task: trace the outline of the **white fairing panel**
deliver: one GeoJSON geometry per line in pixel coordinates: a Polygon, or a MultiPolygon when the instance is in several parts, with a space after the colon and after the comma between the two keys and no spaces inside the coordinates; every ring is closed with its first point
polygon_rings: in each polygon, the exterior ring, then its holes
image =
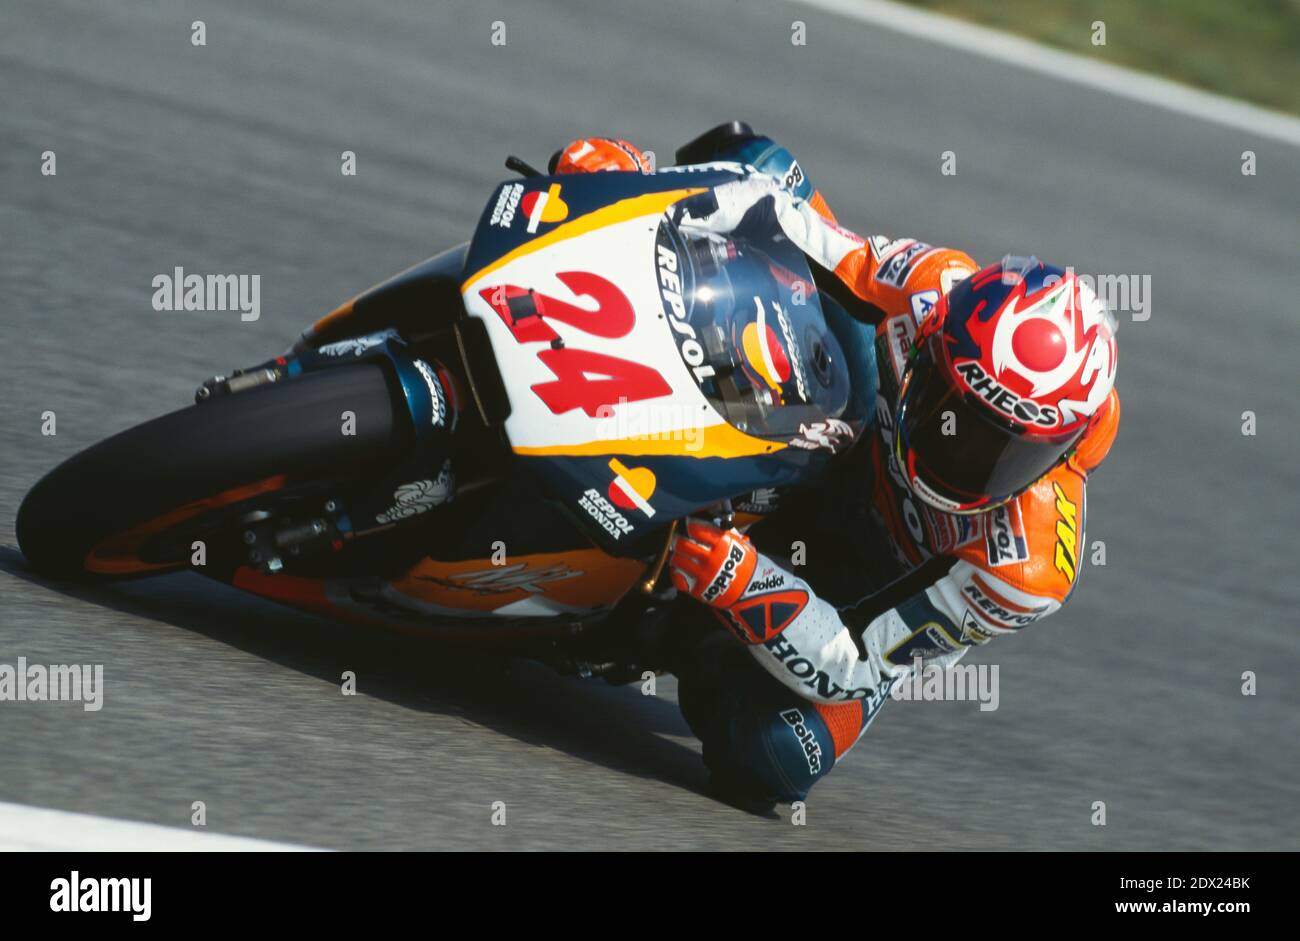
{"type": "MultiPolygon", "coordinates": [[[[464,299],[469,315],[484,321],[503,376],[512,411],[504,427],[513,448],[547,448],[640,436],[672,437],[672,431],[696,430],[725,423],[700,390],[678,350],[674,333],[665,315],[655,259],[655,236],[662,215],[656,212],[578,234],[522,255],[465,286],[464,299]],[[614,401],[593,415],[576,405],[557,414],[533,387],[556,382],[557,376],[539,356],[555,347],[554,341],[520,341],[482,293],[505,285],[530,290],[603,317],[609,313],[595,296],[575,294],[558,276],[571,272],[591,274],[613,283],[630,304],[636,316],[630,330],[620,336],[600,336],[564,319],[546,315],[545,324],[558,335],[565,349],[589,351],[648,367],[664,379],[664,390],[641,401],[614,401]]],[[[587,378],[598,383],[604,376],[589,373],[587,378]]]]}

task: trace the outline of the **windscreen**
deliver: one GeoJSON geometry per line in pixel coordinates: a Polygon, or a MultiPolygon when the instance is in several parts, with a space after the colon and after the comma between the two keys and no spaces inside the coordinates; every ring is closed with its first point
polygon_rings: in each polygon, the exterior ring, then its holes
{"type": "Polygon", "coordinates": [[[656,247],[658,278],[665,312],[683,358],[710,402],[735,428],[750,435],[785,440],[800,434],[800,426],[839,417],[848,403],[849,375],[841,348],[827,326],[809,266],[801,250],[788,240],[776,219],[769,199],[756,205],[732,230],[720,232],[664,219],[660,224],[656,247]]]}

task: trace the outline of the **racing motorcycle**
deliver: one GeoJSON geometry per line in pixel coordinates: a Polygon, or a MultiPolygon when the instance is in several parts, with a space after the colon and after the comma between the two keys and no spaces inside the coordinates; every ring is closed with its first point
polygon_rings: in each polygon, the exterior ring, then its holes
{"type": "Polygon", "coordinates": [[[740,165],[706,164],[642,173],[549,176],[512,157],[506,165],[519,174],[492,192],[471,239],[369,289],[310,327],[286,354],[202,383],[192,405],[111,437],[50,471],[26,496],[16,521],[20,546],[34,567],[47,573],[114,579],[189,569],[280,603],[346,621],[445,638],[503,641],[570,671],[630,677],[652,657],[636,646],[645,626],[671,609],[674,592],[663,571],[679,520],[703,512],[725,519],[742,510],[741,495],[818,481],[834,451],[861,432],[865,419],[848,415],[852,389],[842,345],[852,318],[817,283],[807,261],[770,216],[753,213],[731,231],[710,231],[689,223],[708,213],[715,188],[744,174],[740,165]]]}

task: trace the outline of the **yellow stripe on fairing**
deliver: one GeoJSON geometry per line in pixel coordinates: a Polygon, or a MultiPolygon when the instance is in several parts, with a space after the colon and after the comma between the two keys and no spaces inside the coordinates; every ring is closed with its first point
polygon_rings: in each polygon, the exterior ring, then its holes
{"type": "Polygon", "coordinates": [[[677,431],[660,432],[661,438],[638,438],[610,439],[568,444],[537,446],[514,446],[514,452],[524,456],[594,456],[603,455],[712,457],[743,457],[774,453],[787,448],[787,443],[757,438],[743,433],[724,423],[697,430],[703,440],[690,441],[672,437],[677,431]]]}
{"type": "Polygon", "coordinates": [[[474,283],[518,258],[554,244],[598,229],[634,218],[661,213],[670,205],[680,200],[705,191],[705,188],[697,187],[645,194],[619,201],[579,217],[519,246],[473,274],[462,283],[461,292],[466,293],[474,283]]]}

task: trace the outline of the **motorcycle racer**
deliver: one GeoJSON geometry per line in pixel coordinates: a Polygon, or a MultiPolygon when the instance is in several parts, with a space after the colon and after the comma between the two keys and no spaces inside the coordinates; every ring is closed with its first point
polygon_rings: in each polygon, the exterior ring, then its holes
{"type": "MultiPolygon", "coordinates": [[[[802,798],[862,736],[894,686],[919,666],[950,668],[973,646],[1016,631],[1056,611],[1075,589],[1082,560],[1086,479],[1107,455],[1117,431],[1121,407],[1113,385],[1116,363],[1113,319],[1085,282],[1033,258],[1011,256],[981,269],[967,254],[912,239],[860,238],[842,227],[788,150],[734,122],[715,129],[678,153],[693,163],[718,160],[744,164],[750,175],[717,188],[703,207],[685,209],[688,223],[728,230],[750,212],[771,212],[820,276],[817,287],[842,303],[864,326],[860,357],[875,380],[875,426],[838,457],[830,479],[814,491],[756,494],[736,506],[740,530],[693,518],[675,544],[670,562],[674,586],[710,609],[743,645],[697,652],[677,668],[682,712],[704,745],[704,759],[722,796],[755,809],[802,798]]],[[[571,143],[552,158],[551,172],[651,171],[651,160],[626,141],[592,138],[571,143]]]]}

